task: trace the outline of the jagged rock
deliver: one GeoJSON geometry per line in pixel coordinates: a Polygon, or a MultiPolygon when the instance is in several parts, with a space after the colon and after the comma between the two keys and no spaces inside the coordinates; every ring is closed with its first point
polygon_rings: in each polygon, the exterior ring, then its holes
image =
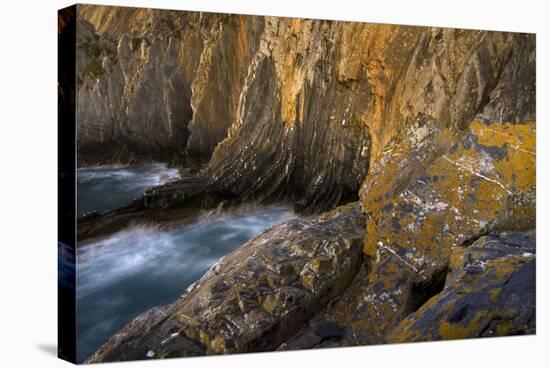
{"type": "MultiPolygon", "coordinates": [[[[353,203],[316,217],[308,219],[293,220],[268,230],[218,262],[174,304],[164,309],[165,318],[150,318],[147,313],[126,326],[86,362],[93,362],[145,358],[148,351],[154,352],[153,358],[171,356],[185,356],[195,354],[195,347],[200,346],[200,354],[211,354],[273,350],[298,331],[300,327],[333,298],[343,292],[354,277],[362,261],[362,240],[364,236],[364,219],[358,203],[353,203]],[[171,344],[162,343],[172,336],[171,344]],[[176,343],[183,338],[186,344],[176,343]],[[192,349],[186,348],[190,340],[192,349]]],[[[323,337],[334,336],[338,333],[335,326],[326,323],[316,325],[315,330],[323,337]]]]}
{"type": "Polygon", "coordinates": [[[322,210],[355,193],[367,172],[368,167],[380,153],[385,144],[395,136],[400,128],[409,124],[417,112],[427,112],[439,118],[445,126],[462,129],[470,122],[490,90],[496,83],[500,70],[508,59],[510,39],[504,34],[458,32],[417,27],[401,27],[300,20],[290,23],[283,19],[269,19],[262,35],[257,62],[252,64],[250,83],[243,90],[246,94],[240,107],[241,114],[232,127],[229,136],[215,150],[207,171],[218,184],[251,198],[265,198],[300,194],[299,208],[322,210]],[[301,34],[296,46],[290,48],[284,40],[291,39],[299,27],[301,34]],[[434,74],[433,63],[444,65],[438,72],[434,74]],[[450,53],[446,52],[451,48],[461,49],[461,53],[450,53]],[[480,65],[486,66],[483,74],[479,72],[480,65]],[[453,68],[461,71],[456,75],[453,68]]]}
{"type": "Polygon", "coordinates": [[[418,310],[403,320],[387,338],[387,342],[429,341],[464,338],[534,334],[536,327],[536,291],[535,230],[523,232],[510,232],[491,234],[480,238],[468,247],[458,247],[454,249],[450,262],[450,270],[443,291],[432,298],[418,310]],[[476,265],[476,273],[469,270],[472,265],[476,265]]]}
{"type": "Polygon", "coordinates": [[[236,17],[220,14],[204,15],[200,13],[101,6],[78,5],[77,50],[78,99],[78,144],[80,164],[89,164],[147,159],[186,160],[200,163],[208,160],[215,145],[224,138],[236,112],[237,104],[251,54],[257,46],[256,35],[261,33],[262,23],[255,17],[236,17]],[[217,83],[209,83],[213,78],[217,83]]]}
{"type": "Polygon", "coordinates": [[[364,282],[370,270],[369,261],[362,264],[353,281],[343,293],[329,303],[295,334],[285,342],[279,346],[277,350],[283,351],[288,350],[308,349],[352,345],[353,343],[349,338],[349,328],[355,307],[360,301],[362,297],[362,291],[364,287],[364,282]],[[331,332],[327,334],[324,330],[325,325],[331,332]]]}
{"type": "Polygon", "coordinates": [[[77,26],[77,84],[78,92],[77,101],[78,117],[77,122],[78,158],[81,165],[86,163],[127,161],[141,157],[150,160],[163,154],[167,157],[176,155],[185,144],[187,137],[186,123],[192,118],[189,103],[191,92],[189,84],[176,66],[178,58],[174,42],[168,36],[161,42],[156,42],[145,35],[135,33],[125,34],[118,39],[113,39],[106,35],[97,35],[92,25],[81,18],[77,26]]]}

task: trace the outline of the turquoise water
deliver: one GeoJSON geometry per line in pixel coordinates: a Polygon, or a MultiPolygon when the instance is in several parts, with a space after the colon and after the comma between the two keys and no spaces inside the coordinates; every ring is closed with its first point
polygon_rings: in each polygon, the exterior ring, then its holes
{"type": "MultiPolygon", "coordinates": [[[[77,358],[80,363],[84,360],[130,320],[152,307],[172,303],[179,297],[190,284],[196,281],[218,260],[266,229],[293,216],[288,208],[280,206],[272,206],[219,216],[214,218],[203,218],[194,224],[175,229],[160,231],[151,227],[138,226],[130,227],[107,237],[99,239],[92,239],[78,245],[77,255],[77,358]]],[[[91,180],[104,181],[93,185],[100,185],[108,191],[113,175],[101,175],[91,180]]]]}

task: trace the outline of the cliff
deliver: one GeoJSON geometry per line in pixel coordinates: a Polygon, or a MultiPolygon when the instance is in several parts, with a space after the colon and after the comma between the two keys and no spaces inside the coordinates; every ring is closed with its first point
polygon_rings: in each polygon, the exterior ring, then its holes
{"type": "Polygon", "coordinates": [[[189,166],[205,164],[203,169],[212,182],[247,199],[270,200],[284,198],[299,200],[298,207],[310,210],[326,210],[337,204],[357,198],[357,191],[371,164],[376,161],[386,144],[419,113],[429,114],[454,130],[463,130],[479,111],[498,121],[525,120],[534,114],[534,73],[529,66],[534,64],[534,37],[522,34],[359,23],[166,11],[81,5],[78,9],[78,137],[80,162],[116,161],[159,156],[189,166]]]}
{"type": "Polygon", "coordinates": [[[158,157],[183,160],[188,156],[199,162],[207,161],[215,145],[224,138],[236,109],[236,96],[240,94],[249,58],[255,47],[253,39],[249,40],[248,28],[255,29],[255,19],[219,15],[204,17],[198,13],[167,12],[144,9],[101,7],[81,5],[79,9],[79,52],[77,60],[79,75],[78,101],[79,115],[78,123],[79,159],[82,163],[98,161],[129,160],[135,157],[158,157]],[[240,58],[235,58],[234,51],[239,51],[240,58]],[[216,80],[216,84],[206,83],[210,79],[216,80]],[[106,148],[108,155],[101,154],[106,148]],[[210,68],[219,64],[221,68],[210,68]],[[112,145],[117,145],[114,153],[112,145]]]}
{"type": "Polygon", "coordinates": [[[194,210],[250,201],[290,201],[301,211],[315,216],[268,231],[223,259],[175,304],[150,311],[126,326],[92,357],[90,361],[128,359],[177,356],[515,334],[534,332],[534,288],[521,286],[534,285],[535,169],[535,36],[528,34],[299,19],[196,13],[81,5],[78,9],[78,159],[81,164],[163,158],[186,168],[182,181],[151,190],[124,208],[79,219],[79,237],[115,230],[130,221],[150,217],[159,221],[190,215],[194,210]],[[307,247],[319,243],[315,251],[307,247]]]}

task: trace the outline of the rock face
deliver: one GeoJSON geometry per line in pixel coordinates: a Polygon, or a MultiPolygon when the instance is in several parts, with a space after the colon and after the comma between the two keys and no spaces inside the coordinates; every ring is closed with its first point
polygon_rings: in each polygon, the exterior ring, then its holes
{"type": "Polygon", "coordinates": [[[534,114],[534,36],[519,34],[284,18],[244,16],[81,5],[78,9],[80,22],[77,64],[80,80],[78,91],[78,134],[80,162],[121,161],[142,157],[161,157],[192,166],[207,163],[203,171],[214,183],[249,200],[291,199],[297,202],[297,208],[311,212],[329,209],[340,203],[354,200],[371,163],[375,162],[388,142],[398,135],[400,129],[414,122],[418,113],[429,114],[454,130],[463,130],[491,98],[486,113],[500,121],[514,112],[521,122],[534,114]],[[521,94],[515,87],[520,83],[521,94]]]}
{"type": "Polygon", "coordinates": [[[309,217],[288,222],[265,232],[221,260],[173,304],[151,310],[125,326],[87,361],[91,362],[337,346],[535,333],[535,136],[535,36],[526,34],[282,18],[163,11],[82,5],[78,9],[78,117],[79,161],[85,163],[164,157],[187,168],[183,180],[150,190],[127,207],[79,219],[79,238],[103,234],[135,221],[186,221],[200,210],[246,202],[289,201],[309,217]]]}
{"type": "Polygon", "coordinates": [[[207,161],[215,145],[225,137],[237,107],[235,97],[240,94],[250,55],[256,49],[254,35],[261,26],[255,17],[233,17],[225,15],[211,15],[142,9],[79,5],[78,45],[77,68],[79,75],[78,102],[78,126],[79,160],[84,164],[99,161],[127,161],[134,158],[153,157],[184,161],[188,151],[196,162],[207,161]]]}

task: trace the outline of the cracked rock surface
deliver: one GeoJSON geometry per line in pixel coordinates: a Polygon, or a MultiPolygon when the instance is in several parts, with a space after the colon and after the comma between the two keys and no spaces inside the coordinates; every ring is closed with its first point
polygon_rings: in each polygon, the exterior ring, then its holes
{"type": "Polygon", "coordinates": [[[535,279],[536,273],[535,250],[535,230],[529,230],[522,232],[500,232],[481,237],[469,247],[459,247],[454,249],[450,261],[450,270],[443,291],[431,299],[418,310],[403,320],[387,338],[387,342],[421,341],[528,334],[535,334],[536,318],[536,300],[535,279]]]}

